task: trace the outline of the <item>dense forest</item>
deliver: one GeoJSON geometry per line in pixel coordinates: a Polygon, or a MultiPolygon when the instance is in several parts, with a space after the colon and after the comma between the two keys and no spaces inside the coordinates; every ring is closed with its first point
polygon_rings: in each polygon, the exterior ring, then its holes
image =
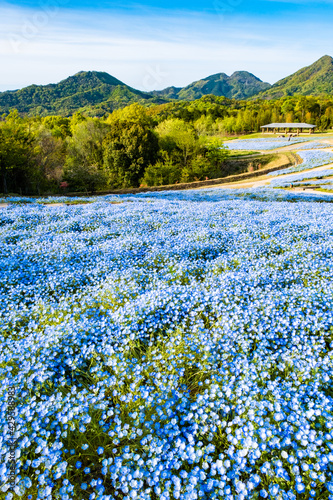
{"type": "Polygon", "coordinates": [[[333,97],[286,97],[276,100],[256,100],[242,101],[209,95],[194,101],[176,101],[163,104],[146,106],[136,103],[100,117],[89,117],[77,112],[70,117],[57,116],[29,117],[22,116],[15,110],[3,115],[0,124],[0,168],[1,182],[0,193],[32,194],[91,191],[129,187],[161,185],[220,177],[229,174],[224,167],[229,154],[227,140],[237,135],[260,131],[260,126],[272,122],[305,122],[315,124],[320,132],[333,127],[333,97]]]}

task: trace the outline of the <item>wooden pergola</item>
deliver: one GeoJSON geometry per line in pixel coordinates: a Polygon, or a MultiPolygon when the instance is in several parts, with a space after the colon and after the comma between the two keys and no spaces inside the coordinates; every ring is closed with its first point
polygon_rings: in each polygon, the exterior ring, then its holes
{"type": "Polygon", "coordinates": [[[302,133],[303,133],[303,130],[308,130],[309,134],[313,133],[314,129],[316,126],[311,124],[303,123],[271,123],[273,124],[268,124],[260,127],[262,130],[262,132],[268,132],[272,131],[274,133],[281,132],[288,133],[292,133],[292,131],[296,132],[297,134],[302,133]]]}

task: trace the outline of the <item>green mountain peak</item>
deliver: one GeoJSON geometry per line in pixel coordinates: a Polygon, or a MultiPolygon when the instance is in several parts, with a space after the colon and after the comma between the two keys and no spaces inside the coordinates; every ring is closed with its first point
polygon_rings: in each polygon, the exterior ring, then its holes
{"type": "Polygon", "coordinates": [[[164,103],[173,100],[195,100],[208,95],[219,96],[234,99],[271,99],[296,95],[333,95],[333,58],[326,54],[311,65],[303,68],[289,76],[282,79],[273,85],[264,82],[248,71],[236,71],[230,76],[224,73],[217,73],[196,81],[182,88],[172,86],[160,91],[146,92],[134,89],[106,72],[96,71],[81,71],[55,84],[41,85],[31,85],[20,90],[8,91],[0,93],[0,113],[7,113],[13,109],[17,109],[20,113],[30,115],[71,115],[77,110],[97,117],[134,102],[147,103],[164,103]]]}
{"type": "MultiPolygon", "coordinates": [[[[238,71],[229,76],[224,73],[218,73],[196,81],[181,89],[176,94],[177,99],[191,100],[198,99],[205,95],[212,94],[218,96],[224,96],[228,98],[245,99],[250,97],[270,87],[270,84],[263,82],[252,74],[245,71],[238,71]]],[[[167,89],[158,93],[161,95],[167,95],[167,89]]]]}
{"type": "Polygon", "coordinates": [[[305,67],[275,83],[272,87],[258,96],[268,99],[296,95],[311,95],[315,96],[322,95],[328,95],[333,94],[333,59],[331,56],[325,55],[309,66],[305,67]]]}
{"type": "Polygon", "coordinates": [[[9,91],[0,93],[0,112],[7,112],[12,109],[16,109],[21,113],[32,115],[38,114],[44,116],[52,114],[67,115],[73,114],[76,111],[89,111],[93,109],[93,114],[103,114],[119,107],[122,107],[130,103],[148,99],[150,96],[143,92],[133,89],[114,77],[105,72],[89,71],[81,71],[55,84],[41,85],[32,85],[17,91],[9,91]]]}

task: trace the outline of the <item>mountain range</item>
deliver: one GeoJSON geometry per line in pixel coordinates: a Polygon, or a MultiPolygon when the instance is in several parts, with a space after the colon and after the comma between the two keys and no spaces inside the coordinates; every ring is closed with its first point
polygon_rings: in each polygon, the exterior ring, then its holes
{"type": "Polygon", "coordinates": [[[218,73],[194,82],[184,88],[170,87],[163,90],[148,92],[137,90],[129,86],[107,73],[94,71],[80,72],[56,84],[42,85],[32,85],[19,90],[0,92],[0,113],[6,113],[12,109],[16,109],[23,114],[44,116],[53,114],[64,115],[70,115],[77,111],[99,116],[134,102],[144,103],[164,103],[173,100],[193,100],[209,94],[235,99],[274,99],[286,96],[301,95],[333,95],[333,58],[326,55],[314,63],[277,82],[273,85],[263,82],[254,75],[246,71],[238,71],[229,76],[224,73],[218,73]]]}
{"type": "Polygon", "coordinates": [[[228,98],[241,99],[246,99],[270,88],[272,86],[268,83],[265,83],[251,73],[244,71],[239,71],[233,73],[230,77],[224,73],[219,73],[194,82],[183,88],[170,87],[160,91],[154,91],[153,95],[183,100],[193,100],[198,99],[204,95],[211,94],[218,96],[224,96],[228,98]]]}

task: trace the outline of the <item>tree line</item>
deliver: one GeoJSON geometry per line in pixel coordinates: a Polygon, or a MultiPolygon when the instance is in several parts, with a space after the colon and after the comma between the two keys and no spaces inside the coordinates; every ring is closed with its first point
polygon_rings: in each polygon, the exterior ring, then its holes
{"type": "Polygon", "coordinates": [[[260,131],[260,126],[272,122],[304,122],[316,124],[319,130],[329,129],[333,124],[333,98],[303,97],[294,97],[265,101],[261,100],[241,101],[209,95],[195,101],[179,101],[145,107],[136,103],[99,118],[88,117],[78,112],[71,116],[23,117],[15,109],[0,120],[0,159],[1,193],[32,194],[55,193],[70,191],[91,191],[142,186],[162,185],[214,178],[225,175],[225,164],[229,153],[224,140],[233,135],[260,131]]]}

